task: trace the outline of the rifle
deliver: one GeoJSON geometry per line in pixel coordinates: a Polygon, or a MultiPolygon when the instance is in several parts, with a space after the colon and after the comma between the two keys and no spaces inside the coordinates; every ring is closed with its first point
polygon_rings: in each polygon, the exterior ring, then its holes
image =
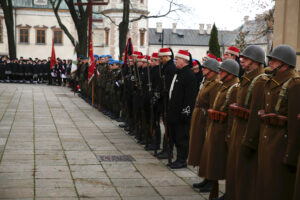
{"type": "Polygon", "coordinates": [[[148,55],[147,58],[147,68],[148,84],[148,88],[150,100],[150,136],[152,137],[152,141],[155,143],[154,146],[154,155],[158,154],[157,153],[156,140],[156,135],[154,130],[153,129],[154,116],[153,103],[151,99],[152,87],[150,72],[150,70],[148,60],[148,55]]]}
{"type": "Polygon", "coordinates": [[[160,62],[159,67],[159,72],[160,78],[162,81],[163,100],[164,109],[163,112],[163,122],[165,130],[165,134],[164,136],[167,142],[168,146],[168,164],[170,165],[172,161],[171,142],[171,138],[168,133],[167,114],[167,101],[168,95],[165,94],[166,89],[167,91],[166,86],[165,75],[162,75],[161,68],[162,70],[162,65],[160,62]]]}

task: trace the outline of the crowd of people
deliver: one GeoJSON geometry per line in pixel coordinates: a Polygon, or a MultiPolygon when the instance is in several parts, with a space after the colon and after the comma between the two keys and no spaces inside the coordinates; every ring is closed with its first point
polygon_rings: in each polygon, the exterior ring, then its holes
{"type": "Polygon", "coordinates": [[[31,58],[25,59],[23,57],[12,59],[6,56],[2,56],[0,60],[0,83],[25,83],[30,84],[28,83],[37,84],[46,83],[50,85],[57,85],[61,86],[61,85],[65,86],[67,82],[70,78],[71,72],[72,60],[62,60],[58,58],[55,64],[50,67],[50,57],[47,59],[49,60],[36,58],[34,59],[31,58]]]}
{"type": "MultiPolygon", "coordinates": [[[[280,200],[299,199],[299,188],[300,162],[298,162],[300,134],[300,107],[298,95],[300,91],[300,79],[295,69],[296,63],[296,51],[288,45],[281,45],[275,48],[268,57],[268,63],[265,62],[266,58],[264,50],[258,46],[250,45],[241,53],[238,48],[232,46],[227,49],[222,62],[210,53],[200,62],[192,58],[191,54],[185,50],[180,50],[174,55],[171,48],[162,48],[151,56],[135,51],[129,56],[123,55],[122,62],[112,59],[110,55],[96,56],[96,66],[95,75],[92,81],[95,85],[94,89],[95,107],[104,114],[115,120],[125,122],[119,125],[132,136],[136,138],[138,143],[145,145],[145,150],[154,151],[154,155],[159,159],[168,159],[168,167],[175,169],[185,168],[189,165],[199,168],[199,176],[205,179],[201,182],[192,185],[201,192],[210,192],[210,199],[217,199],[239,200],[243,199],[256,200],[265,199],[280,200]],[[226,193],[218,199],[218,180],[226,180],[226,193]],[[165,133],[162,138],[160,122],[163,122],[165,133]],[[177,153],[175,159],[173,154],[174,146],[177,153]]],[[[88,82],[88,59],[80,59],[77,72],[72,79],[75,90],[80,90],[80,96],[90,103],[93,92],[92,87],[88,82]]]]}
{"type": "Polygon", "coordinates": [[[149,56],[135,50],[131,55],[123,54],[122,61],[115,60],[109,55],[95,56],[95,68],[93,78],[89,81],[89,60],[86,56],[78,58],[76,71],[71,73],[72,60],[58,60],[54,66],[50,68],[50,60],[15,59],[11,60],[3,56],[0,63],[0,82],[43,83],[60,85],[68,83],[84,100],[91,104],[93,98],[95,108],[112,119],[122,122],[119,126],[136,139],[138,143],[145,145],[145,151],[155,151],[153,155],[160,159],[168,159],[167,166],[173,169],[185,168],[189,165],[199,168],[198,175],[205,179],[201,182],[192,185],[201,192],[210,192],[210,199],[245,200],[295,200],[300,199],[300,161],[299,157],[300,143],[300,105],[299,101],[300,83],[299,75],[296,71],[296,51],[288,45],[280,45],[271,52],[266,63],[266,56],[264,51],[260,46],[251,45],[241,52],[234,46],[229,47],[223,56],[223,60],[217,59],[212,53],[208,53],[202,60],[192,59],[192,55],[187,50],[180,50],[174,55],[171,48],[163,48],[149,56]],[[226,180],[226,193],[218,198],[218,180],[226,180]],[[161,121],[164,127],[164,136],[162,136],[161,121]],[[173,152],[176,147],[176,158],[173,152]]]}

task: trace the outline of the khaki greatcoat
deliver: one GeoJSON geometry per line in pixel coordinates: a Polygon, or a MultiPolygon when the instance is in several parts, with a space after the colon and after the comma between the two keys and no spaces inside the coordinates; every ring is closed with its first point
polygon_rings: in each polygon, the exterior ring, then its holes
{"type": "MultiPolygon", "coordinates": [[[[231,130],[231,119],[227,118],[225,122],[214,121],[209,119],[208,127],[201,155],[199,170],[199,176],[204,177],[209,180],[220,180],[225,179],[225,174],[227,155],[227,146],[225,140],[228,131],[231,130]]],[[[221,108],[223,106],[226,99],[227,92],[231,86],[238,82],[238,78],[234,78],[233,80],[224,83],[219,87],[219,91],[217,95],[212,109],[223,112],[228,113],[229,105],[236,101],[236,97],[237,87],[233,87],[229,96],[227,104],[222,111],[221,108]]]]}
{"type": "Polygon", "coordinates": [[[300,111],[299,95],[300,91],[300,78],[295,78],[296,74],[295,70],[291,68],[282,72],[277,72],[276,76],[267,81],[264,90],[264,101],[263,108],[266,113],[275,113],[275,106],[279,97],[279,93],[283,84],[291,78],[292,78],[288,85],[286,98],[282,102],[279,111],[279,115],[287,116],[287,126],[283,127],[270,125],[265,123],[261,123],[258,150],[258,161],[257,200],[291,200],[293,197],[294,184],[296,173],[291,171],[288,166],[297,166],[299,142],[297,145],[295,138],[299,133],[297,129],[297,125],[299,122],[297,119],[297,115],[300,111]]]}
{"type": "Polygon", "coordinates": [[[249,118],[245,119],[238,117],[234,117],[231,132],[227,135],[228,149],[228,153],[226,171],[226,198],[232,200],[241,200],[239,199],[247,200],[254,199],[255,195],[256,187],[257,159],[257,150],[259,130],[259,125],[260,119],[257,113],[261,109],[263,102],[261,91],[266,81],[266,77],[258,76],[264,72],[263,67],[260,67],[248,73],[244,73],[238,88],[236,102],[238,106],[249,109],[249,118]],[[254,83],[248,103],[245,102],[251,83],[254,83]],[[246,154],[245,150],[252,151],[250,156],[246,154]],[[246,146],[242,145],[245,140],[246,146]],[[250,149],[244,149],[246,148],[252,148],[250,149]]]}
{"type": "Polygon", "coordinates": [[[218,80],[218,76],[217,74],[210,78],[205,80],[202,87],[199,91],[196,100],[195,105],[191,119],[190,132],[189,150],[188,159],[188,164],[194,166],[199,166],[201,154],[202,149],[205,137],[207,124],[207,109],[212,106],[215,96],[217,92],[216,88],[220,87],[221,82],[218,80]]]}

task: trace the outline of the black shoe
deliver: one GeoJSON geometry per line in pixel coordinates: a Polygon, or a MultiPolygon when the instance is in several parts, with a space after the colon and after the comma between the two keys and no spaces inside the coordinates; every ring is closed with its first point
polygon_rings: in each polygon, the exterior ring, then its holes
{"type": "MultiPolygon", "coordinates": [[[[158,152],[157,157],[159,159],[168,159],[168,152],[164,151],[159,153],[158,152]]],[[[171,156],[172,158],[172,155],[171,156]]]]}
{"type": "Polygon", "coordinates": [[[206,179],[203,180],[203,181],[199,183],[195,183],[193,184],[193,188],[200,188],[205,186],[209,181],[206,179]]]}
{"type": "Polygon", "coordinates": [[[146,146],[143,148],[147,151],[150,151],[155,150],[156,146],[155,148],[155,145],[151,145],[153,144],[146,146]]]}
{"type": "Polygon", "coordinates": [[[218,198],[214,198],[211,200],[225,200],[225,194],[220,197],[218,198]]]}
{"type": "Polygon", "coordinates": [[[125,127],[124,129],[127,133],[128,131],[129,133],[130,129],[129,127],[125,127]]]}
{"type": "Polygon", "coordinates": [[[207,192],[211,192],[211,191],[213,187],[213,182],[212,181],[208,181],[208,183],[204,186],[199,188],[199,192],[203,192],[203,193],[207,192]]]}
{"type": "Polygon", "coordinates": [[[170,168],[173,169],[177,169],[186,168],[187,166],[187,165],[186,161],[182,161],[176,160],[176,161],[170,164],[170,168]]]}
{"type": "Polygon", "coordinates": [[[121,124],[119,124],[120,129],[121,128],[125,128],[129,126],[125,123],[121,124]]]}
{"type": "Polygon", "coordinates": [[[123,122],[125,121],[121,118],[116,119],[117,122],[123,122]]]}
{"type": "Polygon", "coordinates": [[[134,136],[135,135],[135,131],[131,131],[128,133],[130,136],[134,136]]]}

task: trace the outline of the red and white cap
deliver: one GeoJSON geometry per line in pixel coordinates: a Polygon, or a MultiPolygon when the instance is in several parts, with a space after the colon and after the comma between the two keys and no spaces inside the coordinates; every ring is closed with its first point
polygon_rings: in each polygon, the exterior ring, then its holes
{"type": "Polygon", "coordinates": [[[142,62],[144,57],[145,56],[140,55],[138,57],[137,55],[137,60],[138,62],[142,62]]]}
{"type": "Polygon", "coordinates": [[[237,47],[231,46],[227,49],[226,53],[229,53],[234,55],[239,56],[240,51],[237,47]]]}
{"type": "Polygon", "coordinates": [[[138,51],[134,51],[132,55],[133,56],[137,57],[141,55],[142,55],[142,53],[138,51]]]}
{"type": "Polygon", "coordinates": [[[158,60],[159,58],[159,57],[157,52],[154,52],[151,57],[151,59],[158,60]]]}
{"type": "Polygon", "coordinates": [[[176,57],[178,57],[186,60],[190,60],[189,52],[185,50],[179,50],[177,54],[176,53],[176,57]]]}
{"type": "Polygon", "coordinates": [[[222,59],[221,58],[217,58],[218,63],[219,62],[222,62],[222,59]]]}
{"type": "Polygon", "coordinates": [[[132,56],[129,56],[129,61],[133,61],[132,56]]]}
{"type": "Polygon", "coordinates": [[[193,70],[199,68],[199,65],[197,61],[195,59],[193,62],[193,67],[191,69],[193,70]]]}
{"type": "Polygon", "coordinates": [[[148,62],[146,61],[150,62],[151,57],[147,55],[143,56],[142,62],[148,62]]]}
{"type": "Polygon", "coordinates": [[[168,48],[161,48],[159,51],[158,56],[172,56],[172,53],[170,49],[168,48]]]}
{"type": "Polygon", "coordinates": [[[208,53],[207,56],[209,58],[217,59],[217,57],[213,54],[212,53],[208,53]]]}

